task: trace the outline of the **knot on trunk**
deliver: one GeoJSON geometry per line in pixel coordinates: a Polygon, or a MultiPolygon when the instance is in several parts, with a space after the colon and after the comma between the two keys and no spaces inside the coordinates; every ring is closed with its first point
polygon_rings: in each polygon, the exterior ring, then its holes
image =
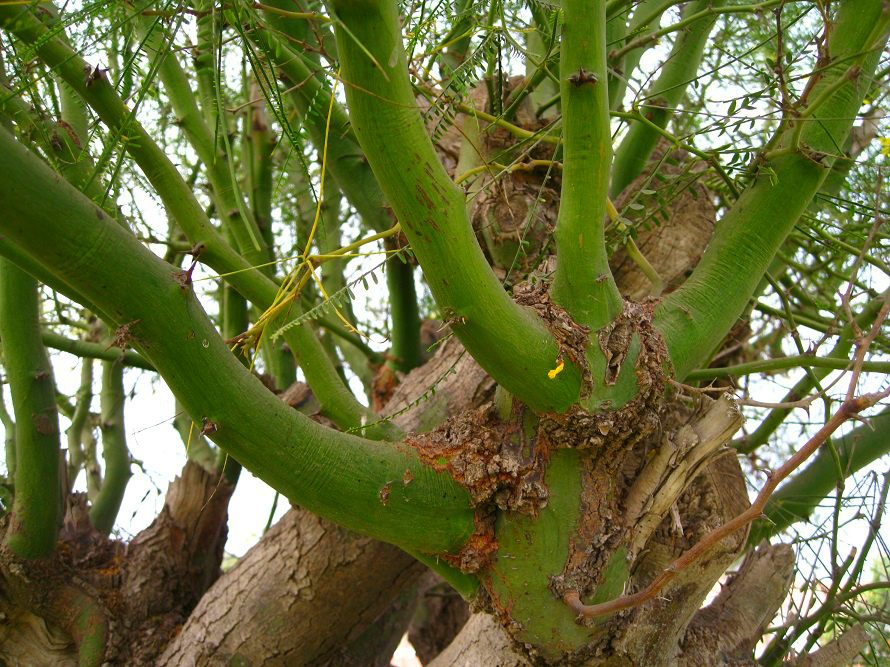
{"type": "MultiPolygon", "coordinates": [[[[569,447],[589,450],[603,461],[612,460],[616,466],[623,460],[625,452],[636,443],[655,432],[659,427],[666,385],[671,366],[666,347],[660,333],[652,326],[652,312],[657,301],[652,299],[639,303],[625,300],[622,312],[609,324],[596,332],[595,340],[606,363],[602,378],[593,378],[585,348],[581,402],[562,415],[550,414],[541,417],[541,433],[551,448],[569,447]],[[591,398],[606,388],[615,387],[628,362],[632,363],[637,387],[634,398],[620,405],[614,405],[610,399],[598,400],[591,398]]],[[[581,340],[572,340],[574,355],[581,340]]],[[[587,336],[585,345],[591,345],[587,336]]]]}

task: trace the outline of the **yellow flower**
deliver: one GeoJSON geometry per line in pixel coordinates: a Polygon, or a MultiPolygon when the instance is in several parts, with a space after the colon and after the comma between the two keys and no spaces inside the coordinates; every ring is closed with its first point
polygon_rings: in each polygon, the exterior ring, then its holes
{"type": "Polygon", "coordinates": [[[886,156],[890,156],[890,137],[880,137],[879,140],[882,147],[881,154],[886,156]]]}

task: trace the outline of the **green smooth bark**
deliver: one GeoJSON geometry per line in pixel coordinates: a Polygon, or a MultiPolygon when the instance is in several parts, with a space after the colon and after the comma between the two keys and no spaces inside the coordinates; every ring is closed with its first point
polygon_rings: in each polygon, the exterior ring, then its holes
{"type": "MultiPolygon", "coordinates": [[[[660,25],[662,13],[669,7],[676,4],[676,0],[641,0],[634,9],[633,16],[628,23],[627,34],[631,40],[643,29],[657,29],[660,25]]],[[[648,47],[639,47],[620,57],[618,62],[613,62],[612,66],[620,69],[619,76],[614,76],[614,83],[610,82],[610,109],[617,110],[622,106],[629,80],[635,70],[648,47]]],[[[610,49],[608,44],[606,50],[610,49]]]]}
{"type": "Polygon", "coordinates": [[[272,394],[233,357],[189,288],[183,288],[169,265],[157,258],[4,131],[0,135],[0,178],[5,182],[0,197],[5,212],[0,222],[0,231],[29,252],[37,253],[54,274],[112,312],[118,325],[128,324],[130,341],[154,365],[202,431],[263,480],[295,502],[343,526],[383,540],[432,554],[455,549],[473,532],[473,515],[467,492],[444,473],[435,472],[407,448],[365,439],[328,429],[293,410],[272,394]],[[390,492],[385,504],[381,499],[381,490],[389,485],[390,492]],[[402,484],[408,470],[414,478],[410,484],[402,484]]]}
{"type": "MultiPolygon", "coordinates": [[[[854,54],[873,49],[865,59],[856,81],[845,76],[846,64],[839,63],[824,71],[811,96],[814,101],[825,90],[841,84],[805,124],[801,139],[804,150],[777,154],[762,165],[756,177],[717,225],[710,244],[693,273],[681,288],[667,296],[655,311],[655,324],[664,336],[677,380],[706,360],[742,312],[773,257],[819,189],[851,127],[867,89],[861,82],[872,76],[887,38],[886,29],[875,44],[868,43],[876,26],[887,25],[880,0],[850,0],[841,5],[828,45],[833,54],[854,54]]],[[[788,147],[794,131],[788,129],[780,139],[779,148],[788,147]]]]}
{"type": "Polygon", "coordinates": [[[348,82],[346,96],[356,136],[419,261],[443,316],[468,351],[497,382],[538,412],[565,412],[578,398],[580,391],[580,371],[572,364],[552,380],[547,373],[556,366],[559,349],[551,334],[536,315],[512,302],[487,264],[468,220],[464,193],[448,176],[437,157],[416,104],[408,76],[407,63],[402,43],[397,3],[386,0],[333,1],[327,6],[337,18],[335,31],[344,78],[348,82]]]}
{"type": "Polygon", "coordinates": [[[622,300],[609,267],[604,237],[610,166],[612,156],[606,62],[605,1],[564,0],[563,7],[565,18],[562,28],[560,70],[564,150],[563,157],[563,176],[558,219],[555,235],[558,251],[555,277],[550,293],[555,303],[564,307],[578,323],[596,330],[604,326],[622,310],[622,300]]]}
{"type": "MultiPolygon", "coordinates": [[[[61,518],[60,455],[60,435],[52,367],[40,337],[38,287],[35,279],[5,259],[0,261],[0,334],[16,424],[15,494],[12,517],[4,539],[5,545],[16,555],[31,559],[50,557],[54,550],[61,518]]],[[[22,147],[16,147],[34,160],[38,159],[22,147]]]]}
{"type": "Polygon", "coordinates": [[[93,395],[93,358],[85,358],[81,363],[81,381],[75,399],[76,403],[74,411],[71,417],[70,425],[66,432],[67,446],[67,467],[68,471],[67,490],[70,493],[85,461],[83,442],[85,430],[89,426],[88,421],[93,395]]]}
{"type": "Polygon", "coordinates": [[[90,518],[95,528],[106,535],[111,533],[116,519],[131,475],[129,451],[127,446],[124,416],[125,394],[123,382],[123,365],[117,361],[102,361],[102,385],[100,393],[100,430],[102,437],[103,458],[105,463],[103,478],[99,492],[90,509],[90,518]]]}
{"type": "MultiPolygon", "coordinates": [[[[348,114],[336,100],[331,107],[331,91],[323,85],[311,63],[305,61],[270,30],[260,24],[251,37],[275,64],[290,86],[299,86],[288,94],[298,113],[300,123],[305,126],[308,136],[319,153],[327,147],[327,168],[340,190],[365,223],[377,232],[381,232],[393,226],[392,214],[387,210],[384,195],[353,133],[348,114]],[[330,129],[328,132],[328,115],[330,111],[330,129]]],[[[293,125],[292,132],[298,132],[301,127],[293,125]]]]}
{"type": "Polygon", "coordinates": [[[420,335],[421,322],[414,280],[414,268],[406,261],[397,257],[393,257],[387,261],[386,269],[387,283],[389,291],[391,326],[391,345],[390,358],[387,363],[397,371],[407,372],[421,364],[422,358],[420,335]]]}

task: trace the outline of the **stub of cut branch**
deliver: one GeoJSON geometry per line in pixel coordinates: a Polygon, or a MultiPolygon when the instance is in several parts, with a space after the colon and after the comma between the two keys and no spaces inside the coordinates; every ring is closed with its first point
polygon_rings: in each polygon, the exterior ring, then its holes
{"type": "Polygon", "coordinates": [[[867,394],[844,401],[838,410],[824,426],[793,456],[770,476],[750,508],[730,521],[710,532],[691,548],[673,562],[644,589],[636,593],[619,597],[599,604],[586,605],[581,602],[579,591],[569,589],[563,593],[563,601],[581,617],[588,619],[597,618],[638,606],[657,597],[664,587],[680,573],[694,563],[720,541],[761,516],[768,500],[779,484],[805,461],[846,421],[890,395],[890,388],[880,392],[867,394]]]}

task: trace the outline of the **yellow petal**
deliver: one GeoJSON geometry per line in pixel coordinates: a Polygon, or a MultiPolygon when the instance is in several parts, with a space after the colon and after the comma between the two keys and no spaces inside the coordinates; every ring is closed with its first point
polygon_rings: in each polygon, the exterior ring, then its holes
{"type": "Polygon", "coordinates": [[[564,369],[564,362],[560,361],[556,367],[548,372],[548,378],[553,379],[564,369]]]}

